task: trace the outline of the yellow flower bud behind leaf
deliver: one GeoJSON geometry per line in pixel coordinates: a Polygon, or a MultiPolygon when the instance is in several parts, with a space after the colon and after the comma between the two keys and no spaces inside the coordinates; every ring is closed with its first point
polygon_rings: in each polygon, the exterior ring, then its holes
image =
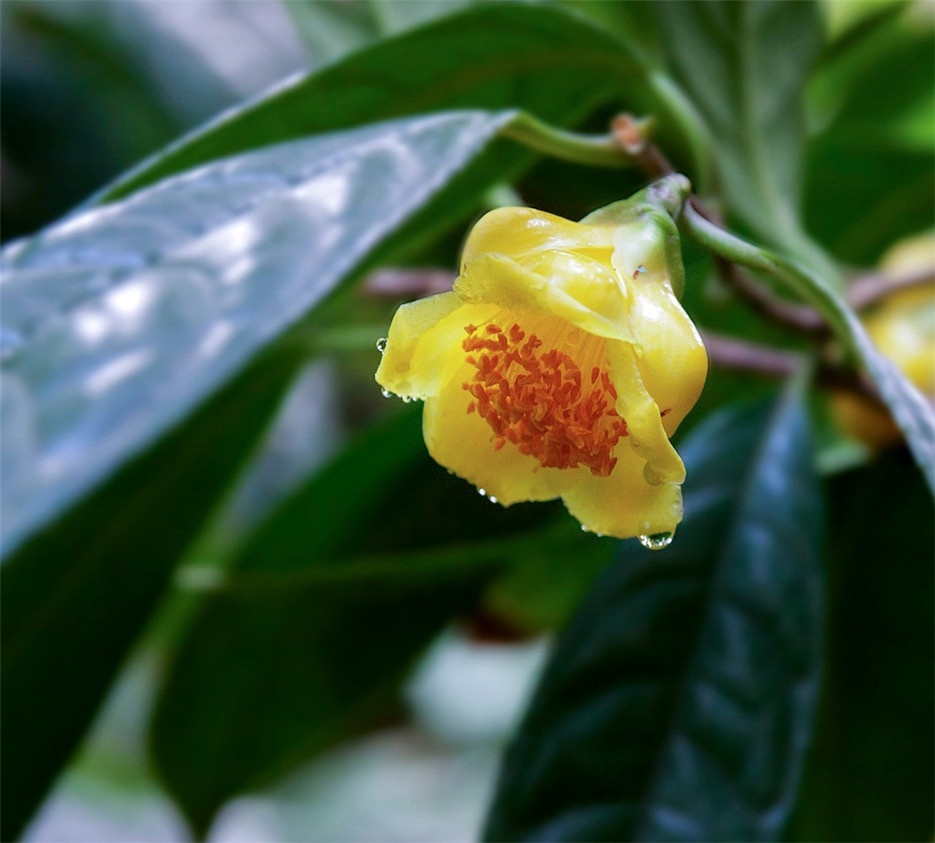
{"type": "MultiPolygon", "coordinates": [[[[928,283],[900,290],[888,296],[865,317],[863,321],[869,335],[881,353],[891,359],[911,382],[935,403],[935,284],[928,283]]],[[[852,393],[837,392],[832,395],[832,409],[841,428],[851,436],[872,447],[881,448],[902,441],[902,435],[892,418],[882,407],[852,393]]],[[[935,270],[935,235],[927,234],[901,241],[888,252],[881,263],[881,271],[895,275],[935,270]]]]}
{"type": "Polygon", "coordinates": [[[529,208],[501,208],[479,220],[466,242],[454,291],[403,306],[394,317],[376,379],[387,391],[424,400],[423,432],[432,458],[503,504],[560,497],[586,530],[619,537],[672,533],[680,520],[684,467],[668,438],[697,400],[706,377],[707,359],[700,337],[676,298],[672,282],[682,276],[680,256],[673,246],[674,225],[640,194],[628,203],[619,203],[579,224],[529,208]]]}

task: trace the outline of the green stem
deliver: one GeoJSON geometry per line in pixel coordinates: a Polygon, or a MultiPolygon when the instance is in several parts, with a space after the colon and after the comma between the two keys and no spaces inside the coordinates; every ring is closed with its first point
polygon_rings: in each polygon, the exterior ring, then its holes
{"type": "Polygon", "coordinates": [[[809,304],[823,316],[834,333],[858,359],[863,357],[862,349],[854,336],[856,318],[826,283],[809,269],[795,265],[741,239],[717,226],[706,218],[690,203],[686,203],[679,221],[680,227],[701,245],[716,255],[730,262],[769,274],[778,280],[799,298],[809,304]]]}
{"type": "MultiPolygon", "coordinates": [[[[618,168],[632,167],[633,163],[626,155],[622,153],[612,134],[600,135],[584,135],[554,128],[523,112],[519,112],[514,120],[504,126],[500,133],[536,151],[564,160],[584,165],[618,168]]],[[[645,120],[643,126],[645,132],[648,124],[645,120]]]]}
{"type": "Polygon", "coordinates": [[[801,299],[813,306],[822,315],[837,338],[853,357],[862,364],[903,433],[931,489],[935,492],[935,409],[915,386],[911,384],[892,362],[877,351],[856,315],[836,292],[811,270],[781,259],[726,232],[708,220],[690,203],[686,203],[679,221],[680,227],[700,244],[721,258],[771,275],[801,299]]]}

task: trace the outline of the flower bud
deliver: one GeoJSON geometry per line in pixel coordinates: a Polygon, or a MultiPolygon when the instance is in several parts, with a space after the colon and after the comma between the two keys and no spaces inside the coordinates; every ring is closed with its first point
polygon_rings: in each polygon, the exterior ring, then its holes
{"type": "MultiPolygon", "coordinates": [[[[685,468],[668,439],[699,397],[707,373],[707,359],[699,334],[676,298],[672,280],[681,286],[682,270],[675,225],[651,192],[645,191],[625,203],[617,203],[576,223],[530,208],[502,208],[486,214],[468,235],[453,291],[402,306],[394,317],[376,379],[387,391],[425,401],[423,431],[432,458],[503,504],[559,498],[588,531],[621,537],[673,532],[681,517],[681,490],[685,468]]],[[[684,191],[688,183],[677,182],[674,189],[684,191]]]]}
{"type": "MultiPolygon", "coordinates": [[[[897,291],[883,299],[863,320],[868,333],[880,352],[892,360],[909,380],[931,401],[935,402],[935,284],[929,283],[897,291]]],[[[881,406],[853,393],[837,392],[832,395],[833,412],[839,424],[848,434],[872,447],[880,448],[902,442],[902,434],[886,410],[881,406]]],[[[881,270],[893,276],[926,271],[935,272],[935,235],[929,234],[901,241],[888,252],[881,263],[881,270]]]]}

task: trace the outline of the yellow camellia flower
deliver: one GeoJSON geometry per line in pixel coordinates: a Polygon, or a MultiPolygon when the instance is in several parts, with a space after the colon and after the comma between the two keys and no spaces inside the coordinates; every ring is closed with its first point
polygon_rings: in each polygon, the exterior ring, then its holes
{"type": "MultiPolygon", "coordinates": [[[[889,357],[921,392],[935,403],[935,285],[928,283],[898,291],[888,296],[864,318],[864,326],[880,352],[889,357]]],[[[873,447],[880,448],[902,441],[902,434],[887,411],[878,405],[852,393],[837,392],[833,396],[833,410],[839,423],[851,436],[873,447]]],[[[935,234],[930,233],[902,241],[892,248],[881,261],[880,269],[885,273],[897,275],[935,271],[935,234]]]]}
{"type": "Polygon", "coordinates": [[[376,379],[385,389],[404,397],[425,400],[423,431],[431,457],[503,505],[559,498],[588,531],[620,537],[671,535],[682,516],[680,487],[686,472],[669,438],[700,395],[707,369],[706,354],[698,333],[679,303],[672,282],[680,289],[682,273],[676,228],[654,197],[683,197],[689,186],[682,176],[658,183],[627,202],[614,204],[576,223],[530,208],[502,208],[488,213],[474,227],[465,245],[454,290],[400,307],[393,319],[376,379]]]}

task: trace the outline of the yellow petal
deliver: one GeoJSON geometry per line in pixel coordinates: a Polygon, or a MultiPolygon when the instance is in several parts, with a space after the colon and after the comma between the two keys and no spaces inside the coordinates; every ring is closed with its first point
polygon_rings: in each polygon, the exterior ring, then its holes
{"type": "Polygon", "coordinates": [[[895,362],[908,379],[925,394],[935,397],[935,285],[930,284],[900,291],[887,297],[878,309],[866,318],[866,326],[869,334],[881,352],[895,362]]]}
{"type": "Polygon", "coordinates": [[[546,249],[585,250],[605,250],[609,253],[613,246],[613,229],[609,227],[584,225],[544,212],[529,208],[511,207],[491,210],[475,224],[462,251],[461,262],[462,272],[464,267],[479,256],[486,254],[498,254],[518,256],[546,249]]]}
{"type": "Polygon", "coordinates": [[[648,484],[643,476],[644,462],[637,453],[626,446],[623,439],[617,449],[618,463],[608,477],[582,475],[580,482],[562,495],[567,509],[587,530],[605,535],[623,538],[674,531],[682,516],[681,489],[677,483],[648,484]]]}
{"type": "Polygon", "coordinates": [[[632,304],[630,318],[638,355],[637,362],[643,383],[659,408],[665,431],[670,437],[698,399],[705,383],[708,365],[706,352],[699,333],[673,293],[670,285],[646,273],[640,274],[630,282],[632,304]]]}
{"type": "Polygon", "coordinates": [[[521,310],[554,315],[597,336],[622,340],[633,339],[626,316],[627,306],[627,293],[610,267],[587,256],[558,251],[537,254],[522,262],[500,254],[482,255],[473,260],[455,282],[455,291],[468,303],[493,303],[506,310],[521,310]]]}
{"type": "Polygon", "coordinates": [[[645,462],[644,475],[651,484],[671,482],[681,483],[685,476],[684,465],[669,440],[663,422],[659,406],[647,390],[639,367],[636,349],[630,344],[608,342],[607,347],[607,358],[610,377],[618,393],[617,410],[626,420],[630,436],[626,440],[632,450],[645,462]]]}
{"type": "Polygon", "coordinates": [[[437,396],[426,400],[423,418],[423,433],[430,455],[439,463],[492,496],[505,506],[524,501],[540,501],[554,499],[576,481],[579,471],[542,467],[536,458],[520,453],[511,443],[497,451],[494,446],[494,432],[477,413],[467,413],[471,397],[461,386],[470,379],[474,370],[463,364],[437,396]]]}
{"type": "Polygon", "coordinates": [[[375,376],[378,383],[386,389],[400,396],[423,399],[437,392],[440,384],[447,381],[454,368],[463,362],[461,343],[465,335],[463,326],[488,320],[496,311],[497,307],[466,305],[454,292],[444,293],[401,306],[392,320],[382,360],[375,376]]]}

